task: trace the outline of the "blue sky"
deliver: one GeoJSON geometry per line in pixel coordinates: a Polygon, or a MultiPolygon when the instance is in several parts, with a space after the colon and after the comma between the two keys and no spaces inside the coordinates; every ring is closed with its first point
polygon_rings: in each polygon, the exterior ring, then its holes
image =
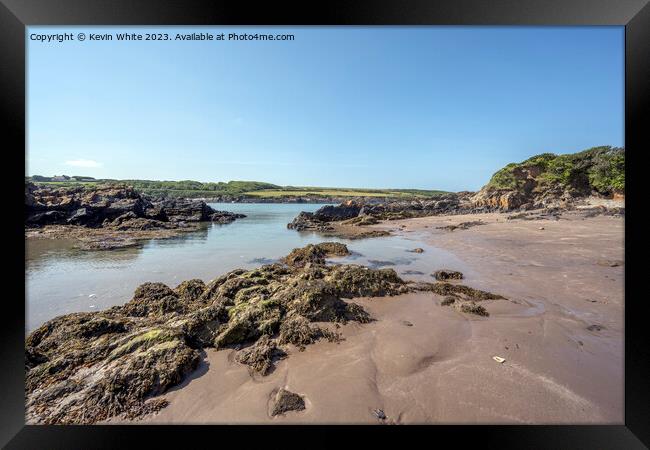
{"type": "Polygon", "coordinates": [[[253,180],[289,185],[477,190],[500,166],[544,152],[568,153],[599,145],[624,146],[624,29],[620,27],[317,27],[237,27],[155,28],[143,27],[32,27],[28,28],[27,175],[63,174],[115,178],[216,181],[253,180]],[[113,33],[125,32],[166,32],[173,38],[176,33],[206,32],[293,33],[294,41],[251,41],[81,42],[45,43],[29,40],[30,33],[83,32],[113,33]]]}

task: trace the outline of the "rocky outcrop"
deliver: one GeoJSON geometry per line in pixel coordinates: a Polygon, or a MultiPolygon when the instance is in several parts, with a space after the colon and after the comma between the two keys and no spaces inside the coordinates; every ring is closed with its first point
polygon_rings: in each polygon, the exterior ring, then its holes
{"type": "Polygon", "coordinates": [[[50,320],[27,337],[25,358],[28,421],[32,423],[93,423],[113,416],[134,417],[164,406],[164,402],[150,400],[178,382],[198,364],[202,347],[244,347],[236,359],[262,375],[268,373],[277,359],[286,356],[281,346],[291,344],[301,347],[323,337],[333,339],[337,335],[311,322],[369,321],[369,316],[362,308],[342,299],[360,293],[392,295],[406,291],[406,285],[393,271],[374,271],[356,266],[327,266],[320,252],[342,254],[348,251],[341,244],[325,243],[305,250],[309,264],[271,264],[249,271],[235,270],[206,284],[199,280],[190,280],[173,289],[161,283],[145,283],[137,288],[131,300],[123,305],[99,312],[70,314],[50,320]]]}
{"type": "Polygon", "coordinates": [[[25,224],[29,227],[37,227],[47,225],[74,225],[95,228],[105,227],[125,231],[130,230],[157,229],[182,227],[187,223],[210,221],[221,223],[228,223],[245,216],[224,211],[216,211],[202,201],[177,199],[152,200],[140,194],[129,186],[65,187],[60,188],[40,187],[28,182],[25,188],[25,224]]]}
{"type": "Polygon", "coordinates": [[[199,364],[203,347],[234,348],[236,361],[249,367],[251,372],[262,376],[271,372],[279,360],[290,356],[291,346],[301,349],[319,339],[339,340],[339,335],[324,325],[348,321],[367,323],[372,319],[362,307],[345,299],[360,297],[392,296],[413,291],[428,291],[453,298],[460,302],[478,302],[502,297],[457,284],[439,283],[407,283],[391,269],[374,270],[361,265],[327,265],[323,256],[348,254],[343,244],[324,243],[293,251],[286,264],[268,264],[252,270],[236,269],[205,284],[202,280],[187,280],[173,289],[161,283],[145,283],[136,289],[132,299],[123,305],[97,312],[69,314],[50,320],[28,335],[25,344],[27,422],[47,424],[93,423],[113,417],[135,418],[164,407],[167,403],[160,395],[179,382],[199,364]]]}
{"type": "Polygon", "coordinates": [[[526,210],[548,208],[560,208],[565,209],[573,207],[577,201],[589,196],[611,197],[623,195],[625,181],[624,177],[625,153],[623,148],[597,147],[577,153],[561,155],[547,153],[534,156],[520,163],[512,163],[497,171],[486,185],[470,199],[474,206],[503,211],[518,209],[526,210]]]}
{"type": "Polygon", "coordinates": [[[320,208],[313,213],[307,212],[301,212],[292,222],[287,225],[288,228],[298,231],[310,230],[315,231],[330,231],[334,229],[329,222],[339,222],[357,217],[363,206],[355,201],[346,201],[337,206],[328,205],[320,208]]]}
{"type": "Polygon", "coordinates": [[[296,248],[288,255],[281,260],[289,266],[300,267],[304,266],[307,264],[325,264],[325,258],[335,256],[345,256],[350,254],[350,253],[346,245],[334,242],[327,242],[314,245],[312,244],[302,248],[296,248]]]}
{"type": "Polygon", "coordinates": [[[464,192],[442,194],[432,198],[382,201],[364,200],[349,201],[336,206],[326,206],[313,213],[302,212],[287,226],[291,229],[316,231],[326,233],[333,231],[338,224],[362,226],[375,224],[382,220],[392,220],[439,215],[465,214],[502,211],[560,208],[571,209],[588,196],[619,198],[624,194],[624,174],[625,154],[623,148],[597,147],[574,154],[558,155],[548,153],[535,156],[520,163],[509,164],[494,174],[489,183],[478,192],[464,192]]]}
{"type": "Polygon", "coordinates": [[[314,213],[302,212],[286,227],[299,231],[314,231],[326,233],[335,231],[337,225],[352,226],[363,226],[376,224],[383,220],[394,220],[443,214],[453,214],[477,212],[475,208],[469,202],[469,198],[472,193],[467,192],[443,194],[433,199],[423,199],[403,201],[372,202],[364,203],[357,201],[348,201],[336,206],[329,205],[321,208],[314,213]]]}
{"type": "Polygon", "coordinates": [[[404,201],[395,201],[364,205],[360,212],[360,216],[369,216],[377,220],[395,220],[408,218],[447,214],[453,214],[461,212],[471,212],[471,205],[467,203],[468,197],[468,193],[454,193],[444,194],[431,199],[427,199],[404,201]]]}

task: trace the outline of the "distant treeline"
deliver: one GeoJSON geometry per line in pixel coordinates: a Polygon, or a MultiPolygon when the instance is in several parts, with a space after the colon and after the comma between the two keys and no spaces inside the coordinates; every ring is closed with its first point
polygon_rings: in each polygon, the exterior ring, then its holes
{"type": "Polygon", "coordinates": [[[429,197],[441,194],[445,191],[433,190],[399,189],[375,189],[311,187],[281,186],[269,183],[253,181],[201,182],[191,180],[175,181],[133,180],[99,179],[83,176],[68,176],[64,175],[49,177],[35,175],[25,179],[38,184],[49,184],[59,186],[67,186],[80,185],[93,186],[99,184],[120,184],[132,186],[137,190],[146,194],[163,197],[208,198],[220,197],[229,198],[252,198],[261,197],[265,198],[302,197],[374,197],[397,197],[401,198],[418,197],[429,197]]]}

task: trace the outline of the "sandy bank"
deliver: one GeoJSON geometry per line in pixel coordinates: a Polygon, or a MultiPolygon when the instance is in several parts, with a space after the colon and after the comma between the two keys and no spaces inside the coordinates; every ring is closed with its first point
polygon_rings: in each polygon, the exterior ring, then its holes
{"type": "Polygon", "coordinates": [[[463,283],[504,295],[510,299],[485,302],[490,318],[467,315],[440,305],[441,297],[427,292],[384,298],[355,299],[377,320],[369,324],[350,323],[338,329],[346,340],[339,343],[320,341],[301,352],[294,348],[268,377],[250,376],[247,367],[232,361],[233,350],[207,350],[202,365],[192,377],[165,395],[170,405],[144,421],[156,423],[623,423],[623,219],[604,216],[587,218],[566,214],[558,220],[507,220],[504,214],[482,214],[472,216],[430,217],[390,222],[375,227],[391,230],[455,253],[470,269],[463,283]],[[282,386],[305,397],[306,410],[269,417],[270,397],[282,386]],[[486,224],[452,231],[435,228],[479,219],[486,224]],[[382,421],[373,414],[374,409],[383,409],[387,418],[382,421]],[[493,360],[493,355],[505,358],[503,365],[493,360]]]}

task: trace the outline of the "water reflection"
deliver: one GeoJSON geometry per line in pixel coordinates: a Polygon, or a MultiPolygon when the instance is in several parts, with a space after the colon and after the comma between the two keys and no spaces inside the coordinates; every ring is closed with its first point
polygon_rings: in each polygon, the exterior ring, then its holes
{"type": "Polygon", "coordinates": [[[346,243],[353,254],[335,261],[390,267],[401,273],[405,270],[411,270],[409,277],[427,279],[434,268],[464,269],[453,256],[417,241],[417,236],[362,239],[353,241],[333,238],[325,239],[313,232],[301,233],[286,229],[286,225],[302,210],[313,211],[323,205],[311,204],[212,204],[214,208],[246,214],[248,216],[226,225],[205,224],[199,231],[180,235],[171,239],[147,241],[140,247],[106,251],[80,251],[72,248],[73,242],[64,240],[32,240],[26,247],[27,329],[31,330],[50,318],[70,312],[99,310],[128,301],[137,285],[150,281],[158,281],[174,286],[187,279],[198,278],[208,281],[228,271],[238,268],[251,268],[277,261],[295,248],[328,240],[346,243]],[[425,253],[405,256],[405,252],[415,246],[424,247],[425,253]]]}

